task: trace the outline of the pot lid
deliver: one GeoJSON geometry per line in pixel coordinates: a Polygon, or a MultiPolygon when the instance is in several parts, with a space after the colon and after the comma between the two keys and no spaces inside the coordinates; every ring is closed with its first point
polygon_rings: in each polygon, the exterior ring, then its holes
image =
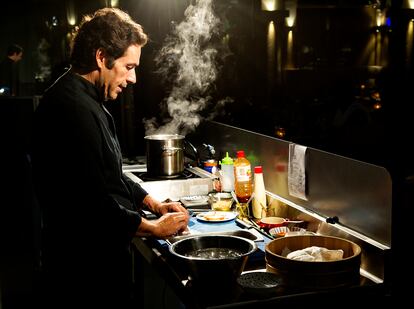
{"type": "Polygon", "coordinates": [[[255,272],[250,272],[242,274],[238,277],[237,282],[243,289],[245,292],[257,294],[277,294],[280,289],[283,288],[283,282],[282,278],[274,273],[268,272],[253,271],[255,272]]]}

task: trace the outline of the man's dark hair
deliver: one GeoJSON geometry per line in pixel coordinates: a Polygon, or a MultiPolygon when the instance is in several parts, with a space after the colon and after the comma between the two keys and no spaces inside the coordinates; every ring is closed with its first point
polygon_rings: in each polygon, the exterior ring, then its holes
{"type": "Polygon", "coordinates": [[[96,62],[95,54],[99,48],[103,51],[108,60],[107,67],[111,69],[115,60],[123,55],[128,47],[135,44],[143,46],[147,43],[147,36],[144,32],[142,26],[133,21],[131,17],[126,13],[116,8],[104,8],[97,11],[92,15],[85,16],[81,22],[74,38],[71,54],[71,62],[75,71],[84,74],[92,71],[98,68],[96,62]]]}
{"type": "Polygon", "coordinates": [[[15,55],[13,54],[18,54],[22,52],[23,52],[23,48],[20,46],[16,44],[12,44],[8,46],[7,51],[7,55],[10,56],[15,55]]]}

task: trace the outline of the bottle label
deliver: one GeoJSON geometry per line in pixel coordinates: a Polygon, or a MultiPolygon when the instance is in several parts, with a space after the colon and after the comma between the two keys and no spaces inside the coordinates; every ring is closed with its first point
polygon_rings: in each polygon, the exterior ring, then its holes
{"type": "Polygon", "coordinates": [[[212,174],[216,174],[215,173],[217,169],[217,161],[212,159],[211,159],[204,162],[204,167],[203,169],[212,174]]]}
{"type": "Polygon", "coordinates": [[[241,166],[235,168],[236,176],[236,181],[241,182],[249,181],[251,178],[251,167],[249,166],[241,166]]]}

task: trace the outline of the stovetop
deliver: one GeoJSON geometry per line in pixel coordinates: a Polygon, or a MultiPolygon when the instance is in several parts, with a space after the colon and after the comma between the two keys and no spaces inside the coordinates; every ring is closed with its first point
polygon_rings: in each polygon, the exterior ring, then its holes
{"type": "Polygon", "coordinates": [[[218,177],[198,167],[186,167],[183,173],[179,175],[171,177],[153,177],[147,174],[146,164],[139,163],[137,164],[123,165],[123,170],[125,175],[135,182],[140,184],[149,194],[162,201],[168,199],[178,201],[182,196],[202,195],[206,195],[214,190],[213,181],[218,177]]]}
{"type": "Polygon", "coordinates": [[[145,182],[146,181],[150,181],[171,180],[176,180],[194,178],[200,178],[200,176],[196,174],[189,169],[185,169],[183,172],[178,174],[166,176],[154,176],[146,172],[138,171],[132,171],[131,173],[133,174],[145,182]]]}

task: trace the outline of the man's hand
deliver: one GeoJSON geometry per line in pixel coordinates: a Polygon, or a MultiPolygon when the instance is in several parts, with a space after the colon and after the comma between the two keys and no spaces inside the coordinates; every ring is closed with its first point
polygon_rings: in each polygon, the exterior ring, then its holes
{"type": "Polygon", "coordinates": [[[188,212],[186,208],[182,206],[183,205],[179,202],[161,202],[158,209],[158,213],[162,215],[169,212],[180,212],[188,214],[188,212]]]}
{"type": "Polygon", "coordinates": [[[188,217],[187,219],[189,219],[188,213],[187,209],[179,202],[174,202],[169,200],[162,202],[160,202],[156,200],[149,195],[147,195],[144,200],[143,203],[153,212],[160,215],[163,215],[169,212],[180,212],[186,214],[188,217]]]}
{"type": "Polygon", "coordinates": [[[161,238],[164,238],[181,233],[187,230],[188,218],[188,214],[180,212],[168,212],[159,218],[155,220],[150,221],[143,218],[141,223],[136,234],[139,236],[145,235],[149,235],[161,238]]]}

